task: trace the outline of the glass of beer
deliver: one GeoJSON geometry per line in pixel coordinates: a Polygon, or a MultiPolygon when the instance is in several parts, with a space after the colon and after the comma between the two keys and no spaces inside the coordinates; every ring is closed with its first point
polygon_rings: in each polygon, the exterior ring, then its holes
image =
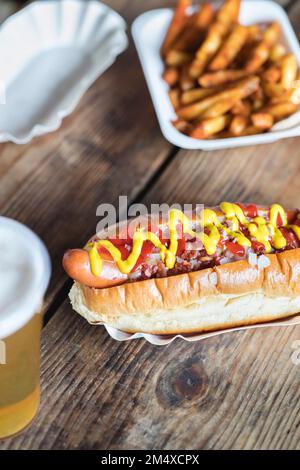
{"type": "Polygon", "coordinates": [[[40,395],[40,341],[42,321],[42,308],[43,300],[50,278],[51,267],[48,253],[43,243],[33,232],[23,225],[13,220],[0,216],[0,439],[16,434],[23,429],[32,421],[39,407],[40,395]]]}

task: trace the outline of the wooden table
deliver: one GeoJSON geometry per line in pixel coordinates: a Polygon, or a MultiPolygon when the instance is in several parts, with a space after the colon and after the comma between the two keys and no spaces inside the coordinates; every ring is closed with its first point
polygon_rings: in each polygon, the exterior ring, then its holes
{"type": "MultiPolygon", "coordinates": [[[[117,61],[88,91],[73,114],[65,120],[57,132],[35,139],[29,145],[19,146],[9,143],[0,145],[0,206],[2,214],[23,221],[39,234],[48,246],[53,261],[53,276],[46,300],[46,318],[42,346],[42,402],[39,414],[30,428],[17,437],[0,443],[0,449],[259,449],[300,448],[300,365],[294,365],[291,359],[293,342],[300,339],[300,327],[269,328],[230,333],[192,344],[177,340],[167,347],[155,347],[143,340],[120,343],[112,340],[102,327],[92,327],[72,311],[66,296],[71,284],[62,271],[61,260],[65,248],[81,246],[94,231],[97,222],[96,207],[103,202],[117,203],[119,194],[127,195],[130,202],[160,203],[167,202],[214,204],[224,199],[268,203],[277,201],[286,206],[300,206],[300,139],[291,139],[270,145],[212,152],[179,150],[166,142],[160,132],[136,53],[131,41],[130,47],[117,61]]],[[[111,0],[106,2],[122,14],[129,23],[144,10],[175,3],[167,0],[111,0]]],[[[295,2],[283,2],[296,29],[300,26],[300,4],[295,2]]],[[[3,2],[2,17],[17,2],[3,2]]]]}

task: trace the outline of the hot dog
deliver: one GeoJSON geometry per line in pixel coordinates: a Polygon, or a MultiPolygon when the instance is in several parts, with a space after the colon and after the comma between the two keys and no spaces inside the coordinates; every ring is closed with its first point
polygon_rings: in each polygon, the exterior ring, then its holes
{"type": "Polygon", "coordinates": [[[186,214],[173,208],[164,216],[144,219],[142,223],[138,222],[115,237],[107,236],[103,238],[99,235],[93,236],[83,249],[74,249],[66,252],[63,259],[64,269],[75,282],[70,294],[73,308],[92,322],[105,322],[115,327],[129,332],[170,333],[204,331],[271,320],[295,313],[300,309],[300,276],[300,211],[288,210],[277,204],[267,207],[259,207],[253,204],[247,204],[222,202],[219,207],[207,208],[198,212],[186,214]],[[244,312],[236,308],[242,300],[244,312]]]}

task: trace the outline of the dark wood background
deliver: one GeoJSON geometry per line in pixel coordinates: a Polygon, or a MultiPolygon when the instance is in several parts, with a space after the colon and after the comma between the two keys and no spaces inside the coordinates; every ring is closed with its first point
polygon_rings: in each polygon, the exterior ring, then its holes
{"type": "MultiPolygon", "coordinates": [[[[49,248],[53,264],[53,276],[46,300],[46,312],[42,348],[42,402],[39,414],[30,428],[18,436],[0,443],[1,449],[300,449],[300,365],[294,365],[291,359],[293,342],[300,339],[300,327],[270,328],[230,333],[192,344],[178,340],[166,347],[154,347],[143,340],[121,343],[113,341],[102,327],[92,327],[72,312],[67,297],[70,284],[61,268],[61,259],[65,248],[81,246],[94,231],[97,222],[96,207],[103,202],[117,203],[119,194],[128,195],[130,202],[167,202],[215,204],[224,199],[263,203],[279,202],[287,206],[300,206],[300,140],[296,138],[265,146],[210,152],[180,150],[170,145],[161,135],[132,40],[129,48],[117,61],[88,91],[73,114],[65,120],[57,132],[35,139],[29,145],[0,144],[0,214],[15,218],[27,224],[40,235],[49,248]]],[[[173,0],[106,0],[107,4],[120,12],[129,24],[143,11],[157,7],[175,5],[173,0]]],[[[300,26],[300,1],[282,1],[297,32],[300,26]]],[[[2,1],[0,7],[0,20],[19,7],[22,2],[2,1]]]]}

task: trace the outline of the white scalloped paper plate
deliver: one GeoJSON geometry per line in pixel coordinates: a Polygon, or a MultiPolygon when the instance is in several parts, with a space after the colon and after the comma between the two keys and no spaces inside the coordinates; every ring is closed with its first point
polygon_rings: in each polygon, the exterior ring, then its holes
{"type": "Polygon", "coordinates": [[[118,55],[125,50],[128,44],[126,33],[126,24],[119,14],[98,1],[70,0],[47,0],[35,2],[9,18],[0,29],[0,82],[5,91],[5,104],[0,104],[0,142],[11,141],[20,144],[29,142],[34,136],[41,135],[59,128],[63,118],[72,112],[85,92],[91,85],[115,60],[118,55]]]}
{"type": "Polygon", "coordinates": [[[116,329],[102,322],[97,323],[92,321],[90,324],[95,326],[100,325],[104,326],[107,332],[111,337],[113,339],[119,341],[125,341],[142,338],[154,345],[161,346],[165,346],[173,342],[177,337],[188,342],[193,342],[226,333],[243,330],[276,326],[277,327],[291,326],[300,324],[300,314],[296,314],[280,321],[274,321],[266,323],[256,324],[242,327],[230,328],[207,333],[172,335],[160,335],[140,333],[130,334],[116,329]]]}

